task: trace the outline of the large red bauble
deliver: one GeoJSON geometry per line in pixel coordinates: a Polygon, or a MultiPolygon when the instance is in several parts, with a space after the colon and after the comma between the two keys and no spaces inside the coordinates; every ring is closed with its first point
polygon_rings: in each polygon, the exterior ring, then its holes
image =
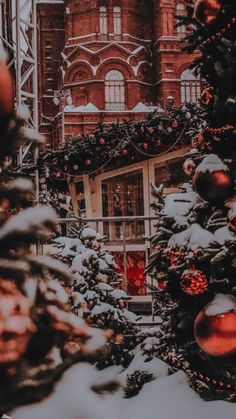
{"type": "Polygon", "coordinates": [[[206,313],[206,308],[200,312],[195,321],[194,330],[195,338],[200,348],[206,353],[211,356],[216,357],[224,357],[232,355],[236,352],[236,311],[231,311],[221,314],[213,316],[208,316],[206,313]]]}
{"type": "Polygon", "coordinates": [[[221,9],[221,5],[219,0],[197,0],[195,4],[195,8],[194,11],[196,20],[197,20],[202,24],[210,24],[216,21],[216,20],[219,16],[221,9]]]}
{"type": "Polygon", "coordinates": [[[14,102],[14,96],[13,81],[9,71],[5,62],[6,61],[0,61],[0,115],[2,114],[7,115],[5,114],[10,114],[13,112],[14,102]]]}
{"type": "Polygon", "coordinates": [[[225,201],[232,197],[234,193],[234,181],[232,176],[229,170],[217,156],[213,155],[208,155],[210,156],[206,157],[196,170],[193,179],[193,186],[202,199],[209,202],[213,204],[221,204],[225,201]]]}

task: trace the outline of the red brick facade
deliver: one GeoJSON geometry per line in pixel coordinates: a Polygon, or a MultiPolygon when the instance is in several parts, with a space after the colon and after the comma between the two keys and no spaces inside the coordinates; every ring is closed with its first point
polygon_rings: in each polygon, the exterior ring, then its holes
{"type": "Polygon", "coordinates": [[[72,106],[66,107],[64,116],[65,126],[65,135],[69,136],[93,130],[97,122],[111,122],[126,119],[137,119],[154,106],[164,106],[172,99],[175,105],[179,105],[181,101],[181,75],[190,65],[193,58],[181,53],[182,35],[175,27],[177,9],[185,6],[185,0],[74,0],[56,1],[38,1],[39,37],[39,69],[41,108],[40,129],[51,139],[54,134],[54,145],[61,136],[62,115],[52,102],[54,89],[71,89],[72,106]]]}

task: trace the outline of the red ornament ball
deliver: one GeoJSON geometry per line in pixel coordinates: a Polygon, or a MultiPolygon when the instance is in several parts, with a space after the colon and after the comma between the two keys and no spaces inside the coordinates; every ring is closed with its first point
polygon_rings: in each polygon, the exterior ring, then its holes
{"type": "Polygon", "coordinates": [[[198,270],[192,269],[193,270],[188,270],[183,273],[181,280],[180,285],[182,289],[187,295],[192,296],[196,296],[200,295],[204,293],[208,290],[208,285],[207,276],[202,272],[198,270]]]}
{"type": "Polygon", "coordinates": [[[207,106],[212,102],[213,98],[213,88],[211,87],[207,87],[209,88],[204,89],[201,95],[201,100],[202,104],[207,106]]]}
{"type": "Polygon", "coordinates": [[[177,121],[173,121],[172,126],[173,130],[174,129],[178,128],[178,122],[177,121]]]}
{"type": "Polygon", "coordinates": [[[3,115],[10,114],[13,112],[14,106],[14,95],[13,80],[11,75],[4,60],[0,60],[0,93],[1,91],[0,98],[0,114],[3,115]]]}
{"type": "Polygon", "coordinates": [[[105,145],[106,143],[105,139],[104,138],[100,138],[99,141],[99,145],[105,145]]]}
{"type": "Polygon", "coordinates": [[[236,298],[231,295],[218,294],[210,304],[200,312],[195,321],[194,328],[194,332],[195,338],[200,348],[207,354],[213,357],[226,357],[236,353],[236,298]]]}
{"type": "Polygon", "coordinates": [[[228,215],[229,221],[229,226],[228,226],[231,231],[236,232],[236,202],[235,202],[231,204],[233,205],[232,206],[230,210],[228,215]]]}
{"type": "Polygon", "coordinates": [[[198,20],[201,24],[205,25],[210,24],[216,21],[219,17],[221,10],[221,4],[219,0],[197,0],[195,4],[194,12],[196,20],[198,20]]]}
{"type": "Polygon", "coordinates": [[[183,165],[183,169],[184,173],[188,176],[192,176],[194,172],[195,168],[196,170],[196,165],[192,159],[190,158],[186,160],[183,165]]]}
{"type": "Polygon", "coordinates": [[[90,159],[86,159],[85,162],[86,167],[87,166],[91,165],[92,161],[90,159]]]}
{"type": "Polygon", "coordinates": [[[221,204],[225,201],[232,197],[234,193],[234,181],[229,170],[217,156],[213,154],[211,154],[203,160],[201,164],[197,168],[194,175],[193,180],[193,186],[202,199],[212,204],[221,204]]]}
{"type": "Polygon", "coordinates": [[[124,157],[125,156],[128,154],[128,150],[124,148],[125,149],[122,149],[121,153],[124,157]]]}
{"type": "Polygon", "coordinates": [[[158,280],[158,288],[161,290],[165,290],[167,286],[167,281],[162,280],[158,280]]]}
{"type": "Polygon", "coordinates": [[[143,149],[146,150],[148,149],[148,144],[147,143],[143,143],[143,149]]]}

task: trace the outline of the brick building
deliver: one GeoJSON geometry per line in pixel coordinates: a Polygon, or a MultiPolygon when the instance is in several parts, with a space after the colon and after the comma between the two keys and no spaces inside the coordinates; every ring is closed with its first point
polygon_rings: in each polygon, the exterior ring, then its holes
{"type": "Polygon", "coordinates": [[[181,51],[183,35],[187,32],[185,26],[175,27],[176,15],[185,14],[185,0],[43,0],[38,2],[39,54],[40,106],[40,130],[56,145],[61,139],[62,133],[69,136],[83,132],[92,131],[98,122],[109,122],[126,119],[138,119],[151,110],[165,106],[170,102],[178,105],[186,100],[195,101],[200,93],[200,81],[196,79],[188,69],[192,59],[181,51]],[[58,88],[71,91],[70,104],[55,106],[53,102],[54,91],[58,88]],[[62,122],[65,127],[62,131],[62,122]],[[61,110],[65,107],[65,113],[61,110]]]}
{"type": "MultiPolygon", "coordinates": [[[[193,57],[184,54],[181,50],[186,29],[183,25],[175,29],[176,15],[185,13],[185,0],[50,0],[38,2],[40,106],[40,129],[48,138],[48,143],[55,147],[61,144],[63,134],[67,137],[84,132],[91,132],[98,123],[140,119],[148,112],[170,105],[179,105],[187,101],[196,102],[200,94],[200,80],[195,78],[189,68],[193,57]],[[67,97],[60,97],[56,106],[53,102],[54,93],[57,88],[67,97]]],[[[119,264],[125,273],[129,295],[145,295],[144,277],[144,266],[149,254],[150,242],[146,239],[153,231],[152,222],[139,218],[153,216],[150,206],[151,200],[150,183],[163,184],[166,192],[178,191],[178,185],[185,180],[182,170],[182,162],[187,149],[183,148],[139,162],[132,162],[127,166],[97,174],[95,178],[85,176],[73,178],[73,183],[67,187],[66,180],[51,179],[55,189],[64,188],[74,196],[72,200],[89,219],[119,216],[136,217],[135,221],[124,224],[120,222],[96,222],[93,226],[102,234],[106,234],[109,242],[107,247],[117,255],[119,264]]]]}

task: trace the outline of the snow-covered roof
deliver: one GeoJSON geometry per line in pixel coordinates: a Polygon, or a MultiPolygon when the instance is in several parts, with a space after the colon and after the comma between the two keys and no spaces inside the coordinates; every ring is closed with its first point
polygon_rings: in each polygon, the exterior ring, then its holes
{"type": "Polygon", "coordinates": [[[148,106],[141,102],[139,102],[132,110],[132,112],[153,112],[157,110],[160,110],[160,108],[156,106],[148,106]]]}
{"type": "Polygon", "coordinates": [[[67,105],[65,108],[65,112],[76,112],[74,113],[83,112],[99,112],[99,110],[95,105],[90,102],[86,105],[78,106],[76,107],[72,105],[67,105]]]}
{"type": "MultiPolygon", "coordinates": [[[[101,110],[97,108],[94,104],[90,102],[86,105],[76,106],[78,107],[71,105],[67,105],[65,108],[65,112],[72,113],[93,112],[115,112],[113,111],[105,110],[101,110]]],[[[116,113],[119,112],[128,112],[132,113],[132,112],[136,113],[148,112],[161,111],[163,110],[159,107],[155,106],[148,106],[141,102],[139,102],[133,109],[125,111],[116,111],[116,113]]]]}

